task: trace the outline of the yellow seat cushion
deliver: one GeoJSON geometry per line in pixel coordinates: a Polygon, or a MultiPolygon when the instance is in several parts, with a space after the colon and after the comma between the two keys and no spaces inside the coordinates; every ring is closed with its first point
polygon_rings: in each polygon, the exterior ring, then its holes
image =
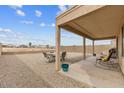
{"type": "Polygon", "coordinates": [[[101,58],[103,62],[107,62],[108,58],[108,56],[105,56],[101,58]]]}

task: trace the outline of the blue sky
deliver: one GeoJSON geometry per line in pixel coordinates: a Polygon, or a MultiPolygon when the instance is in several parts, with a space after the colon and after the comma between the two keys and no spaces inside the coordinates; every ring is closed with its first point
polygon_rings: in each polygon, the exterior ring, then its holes
{"type": "MultiPolygon", "coordinates": [[[[47,44],[51,45],[55,45],[55,20],[56,16],[70,7],[71,6],[63,5],[65,6],[51,5],[47,5],[25,6],[4,6],[1,5],[0,8],[0,43],[7,44],[14,44],[18,45],[23,44],[27,44],[30,42],[32,42],[32,44],[41,45],[47,45],[47,44]]],[[[75,35],[64,30],[62,30],[61,35],[61,44],[64,45],[82,45],[82,37],[75,35]]],[[[96,42],[96,44],[101,44],[101,42],[103,43],[106,44],[110,44],[110,41],[101,41],[99,42],[96,42]]],[[[91,44],[91,40],[87,40],[87,44],[91,44]]]]}

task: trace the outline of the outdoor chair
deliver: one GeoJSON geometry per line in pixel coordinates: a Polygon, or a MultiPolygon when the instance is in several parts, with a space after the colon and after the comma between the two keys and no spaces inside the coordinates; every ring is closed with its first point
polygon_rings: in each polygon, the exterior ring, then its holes
{"type": "MultiPolygon", "coordinates": [[[[43,53],[44,56],[50,64],[50,62],[55,62],[55,55],[51,54],[48,54],[44,52],[43,53]]],[[[64,60],[65,62],[66,52],[65,50],[64,53],[63,51],[60,57],[60,59],[63,63],[64,60]]]]}
{"type": "Polygon", "coordinates": [[[62,52],[61,56],[61,60],[62,62],[65,61],[66,54],[67,54],[65,50],[64,52],[62,52]]]}
{"type": "Polygon", "coordinates": [[[113,49],[111,49],[109,50],[109,55],[108,56],[101,56],[102,57],[96,58],[96,66],[99,67],[99,65],[105,66],[108,67],[108,69],[111,69],[111,68],[117,68],[118,67],[118,63],[116,62],[116,59],[117,59],[117,55],[116,55],[116,49],[113,48],[113,49]],[[98,64],[100,64],[98,65],[98,64]]]}
{"type": "Polygon", "coordinates": [[[116,48],[111,48],[109,51],[109,53],[112,52],[111,58],[116,59],[117,59],[117,52],[116,48]]]}
{"type": "Polygon", "coordinates": [[[52,62],[56,61],[55,60],[55,55],[48,54],[44,52],[43,53],[44,57],[46,58],[49,63],[52,62]]]}

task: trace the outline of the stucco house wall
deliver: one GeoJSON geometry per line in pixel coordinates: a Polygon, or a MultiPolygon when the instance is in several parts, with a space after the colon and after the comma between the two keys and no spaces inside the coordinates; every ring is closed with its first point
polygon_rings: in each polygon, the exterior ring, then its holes
{"type": "Polygon", "coordinates": [[[123,75],[124,73],[124,57],[122,57],[122,31],[121,29],[118,37],[118,55],[119,59],[118,59],[123,75]]]}

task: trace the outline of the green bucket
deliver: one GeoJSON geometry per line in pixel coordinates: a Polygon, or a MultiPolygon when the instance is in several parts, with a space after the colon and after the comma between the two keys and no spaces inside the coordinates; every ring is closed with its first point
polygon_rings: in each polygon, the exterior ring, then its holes
{"type": "Polygon", "coordinates": [[[62,64],[61,67],[64,72],[68,72],[69,68],[69,64],[62,64]]]}

